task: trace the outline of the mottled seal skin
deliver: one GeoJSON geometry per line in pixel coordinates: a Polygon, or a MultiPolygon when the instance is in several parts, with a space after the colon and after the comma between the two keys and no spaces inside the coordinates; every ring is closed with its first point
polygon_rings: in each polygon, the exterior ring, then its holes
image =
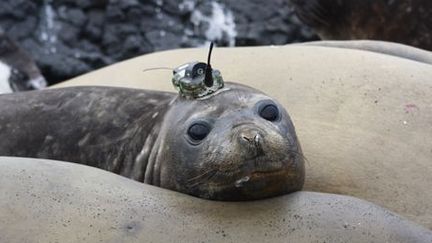
{"type": "Polygon", "coordinates": [[[432,50],[432,1],[426,0],[403,0],[405,1],[373,0],[360,1],[358,0],[291,0],[294,6],[296,12],[301,21],[313,28],[323,40],[341,40],[368,39],[390,41],[406,44],[428,50],[432,50]]]}
{"type": "Polygon", "coordinates": [[[264,198],[284,194],[301,189],[304,181],[304,162],[293,124],[284,108],[275,100],[260,92],[245,86],[234,84],[227,84],[225,88],[210,96],[200,100],[189,100],[172,93],[108,87],[76,87],[0,95],[0,155],[7,156],[33,157],[69,161],[101,168],[136,180],[204,198],[220,200],[246,200],[264,198]],[[198,123],[207,125],[210,130],[207,136],[199,141],[191,137],[188,132],[191,126],[198,123]],[[277,118],[273,121],[267,120],[260,116],[259,111],[263,105],[275,105],[279,111],[277,118]]]}

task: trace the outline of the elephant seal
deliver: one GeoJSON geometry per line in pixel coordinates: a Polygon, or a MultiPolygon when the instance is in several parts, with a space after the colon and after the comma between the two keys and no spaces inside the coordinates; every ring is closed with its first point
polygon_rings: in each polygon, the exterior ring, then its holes
{"type": "Polygon", "coordinates": [[[48,85],[35,63],[32,59],[23,49],[19,47],[17,43],[8,37],[4,31],[0,29],[0,93],[9,93],[28,90],[36,90],[44,88],[48,85]]]}
{"type": "Polygon", "coordinates": [[[54,159],[89,165],[103,169],[143,182],[204,198],[220,200],[246,200],[264,198],[301,190],[304,179],[304,162],[291,119],[285,110],[277,101],[254,89],[233,83],[229,83],[212,95],[198,99],[189,99],[173,93],[109,87],[74,87],[0,95],[0,155],[54,159]]]}
{"type": "Polygon", "coordinates": [[[432,50],[432,39],[430,35],[432,31],[432,2],[427,0],[407,1],[392,1],[382,0],[368,1],[346,0],[291,0],[296,13],[300,20],[314,29],[323,40],[341,40],[370,39],[396,42],[406,44],[428,50],[432,50]]]}
{"type": "Polygon", "coordinates": [[[274,198],[249,202],[223,202],[204,200],[164,189],[150,186],[98,169],[77,164],[37,159],[0,157],[0,242],[206,242],[402,242],[432,242],[432,232],[372,203],[352,197],[330,194],[307,192],[297,192],[274,198]]]}

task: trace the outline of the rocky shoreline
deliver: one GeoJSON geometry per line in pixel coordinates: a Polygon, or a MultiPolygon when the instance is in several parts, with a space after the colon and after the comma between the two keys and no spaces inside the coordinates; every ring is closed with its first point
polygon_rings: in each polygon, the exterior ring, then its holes
{"type": "Polygon", "coordinates": [[[274,0],[263,2],[258,0],[248,1],[210,1],[188,0],[179,1],[167,0],[150,0],[145,1],[131,0],[118,1],[112,0],[38,0],[34,1],[18,0],[3,0],[0,12],[0,25],[10,37],[19,43],[34,59],[49,83],[53,84],[110,64],[139,55],[167,49],[202,46],[213,40],[220,46],[237,46],[274,45],[317,39],[310,30],[299,22],[287,0],[274,0]]]}

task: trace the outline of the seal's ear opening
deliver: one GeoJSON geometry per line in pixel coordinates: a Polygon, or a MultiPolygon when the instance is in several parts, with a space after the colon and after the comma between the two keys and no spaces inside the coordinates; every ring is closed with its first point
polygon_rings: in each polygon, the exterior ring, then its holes
{"type": "Polygon", "coordinates": [[[214,43],[212,41],[210,44],[208,56],[207,61],[207,65],[205,71],[205,75],[204,82],[207,87],[212,87],[214,82],[212,72],[211,63],[210,65],[211,55],[214,43]]]}

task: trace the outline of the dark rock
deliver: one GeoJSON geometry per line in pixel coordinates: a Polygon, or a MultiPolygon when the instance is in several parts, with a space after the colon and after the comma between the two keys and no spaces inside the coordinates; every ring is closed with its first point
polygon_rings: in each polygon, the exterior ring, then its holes
{"type": "Polygon", "coordinates": [[[87,19],[86,15],[85,14],[81,9],[77,8],[70,8],[62,7],[64,8],[60,8],[64,11],[59,11],[59,18],[66,22],[70,23],[77,27],[81,27],[86,23],[87,19]]]}
{"type": "Polygon", "coordinates": [[[179,48],[180,47],[181,39],[179,36],[174,34],[170,32],[167,32],[163,30],[155,30],[146,33],[146,36],[149,41],[154,47],[154,51],[164,50],[171,49],[179,48]]]}
{"type": "Polygon", "coordinates": [[[29,13],[36,13],[38,10],[37,6],[32,1],[20,0],[14,0],[7,1],[3,0],[1,4],[0,12],[0,16],[4,16],[13,18],[18,20],[22,20],[29,16],[29,13]]]}
{"type": "Polygon", "coordinates": [[[103,11],[97,10],[93,10],[88,12],[88,21],[84,29],[84,36],[85,36],[90,40],[97,43],[101,41],[102,35],[105,18],[105,15],[103,11]]]}
{"type": "Polygon", "coordinates": [[[60,4],[58,5],[66,4],[70,6],[77,7],[82,8],[80,9],[99,8],[104,8],[109,2],[109,0],[55,0],[51,2],[54,4],[60,4]]]}
{"type": "Polygon", "coordinates": [[[136,56],[136,53],[148,53],[154,51],[152,45],[140,35],[130,35],[132,36],[128,36],[123,44],[123,49],[121,56],[118,57],[118,59],[126,59],[131,58],[136,56]]]}
{"type": "Polygon", "coordinates": [[[170,15],[179,15],[179,2],[181,1],[163,1],[163,4],[161,6],[165,12],[166,12],[170,15]]]}
{"type": "Polygon", "coordinates": [[[26,17],[23,21],[17,22],[13,25],[12,25],[8,31],[8,35],[12,38],[16,40],[20,40],[32,35],[37,26],[37,18],[33,16],[26,17]]]}
{"type": "Polygon", "coordinates": [[[122,1],[117,1],[117,4],[115,6],[123,11],[128,10],[134,8],[139,8],[139,2],[136,0],[120,0],[122,1]]]}
{"type": "Polygon", "coordinates": [[[155,15],[156,11],[155,12],[155,8],[154,6],[143,3],[140,8],[143,13],[144,16],[151,16],[155,15]]]}
{"type": "Polygon", "coordinates": [[[108,5],[106,11],[106,18],[108,22],[122,22],[124,19],[125,21],[125,14],[118,6],[114,5],[108,5]]]}
{"type": "Polygon", "coordinates": [[[61,31],[58,34],[58,38],[64,43],[69,46],[74,46],[74,44],[76,44],[80,38],[81,29],[69,23],[65,22],[62,22],[60,26],[61,31]]]}

